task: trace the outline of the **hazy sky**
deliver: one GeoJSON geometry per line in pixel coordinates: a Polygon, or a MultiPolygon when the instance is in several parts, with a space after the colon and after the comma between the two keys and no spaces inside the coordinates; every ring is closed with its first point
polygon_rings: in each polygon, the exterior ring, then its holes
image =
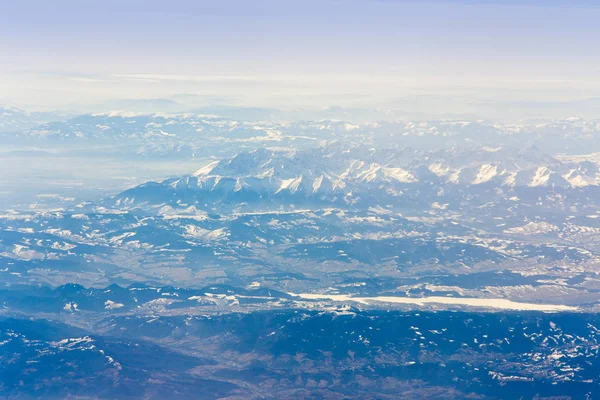
{"type": "Polygon", "coordinates": [[[558,101],[600,97],[600,8],[597,1],[524,0],[486,1],[318,0],[267,0],[171,1],[139,0],[22,0],[1,2],[0,25],[0,103],[53,106],[92,103],[114,98],[153,98],[185,93],[239,98],[245,104],[290,106],[335,104],[380,105],[408,96],[448,96],[509,101],[558,101]]]}

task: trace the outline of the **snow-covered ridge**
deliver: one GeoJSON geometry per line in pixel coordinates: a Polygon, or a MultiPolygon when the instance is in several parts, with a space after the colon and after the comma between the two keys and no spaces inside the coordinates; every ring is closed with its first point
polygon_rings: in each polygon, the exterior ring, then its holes
{"type": "MultiPolygon", "coordinates": [[[[536,149],[499,148],[492,151],[480,148],[427,151],[406,148],[398,150],[375,150],[361,146],[347,146],[335,143],[313,149],[303,150],[281,150],[262,148],[257,150],[242,152],[230,158],[214,160],[203,166],[191,175],[165,181],[157,185],[169,190],[220,193],[253,193],[258,196],[282,196],[286,195],[323,196],[334,198],[374,195],[379,191],[397,197],[405,190],[415,187],[456,186],[490,188],[496,187],[508,191],[519,188],[576,189],[600,185],[600,162],[563,160],[545,155],[536,149]]],[[[140,190],[150,186],[146,184],[117,196],[118,206],[132,205],[138,203],[140,190]]]]}
{"type": "Polygon", "coordinates": [[[114,111],[76,116],[67,120],[52,119],[46,124],[43,118],[33,118],[31,114],[20,110],[0,107],[0,125],[16,118],[22,122],[29,119],[32,124],[21,124],[25,129],[18,133],[24,136],[44,136],[76,139],[87,138],[151,138],[161,130],[163,136],[179,139],[200,139],[212,136],[235,138],[242,134],[246,141],[259,138],[278,141],[283,137],[308,138],[314,140],[323,140],[355,138],[363,143],[367,140],[387,145],[391,142],[399,144],[412,138],[433,139],[438,146],[443,143],[468,144],[478,143],[491,153],[495,152],[504,145],[542,144],[567,140],[594,144],[600,133],[600,122],[591,120],[567,119],[537,123],[528,123],[507,125],[482,121],[454,121],[450,120],[354,122],[334,119],[332,115],[329,119],[275,121],[237,120],[226,116],[201,113],[158,113],[123,111],[114,111]]]}

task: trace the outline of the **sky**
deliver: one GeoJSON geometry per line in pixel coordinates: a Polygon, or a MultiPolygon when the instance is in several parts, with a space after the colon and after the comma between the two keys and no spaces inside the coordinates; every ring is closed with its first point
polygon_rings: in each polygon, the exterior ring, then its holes
{"type": "Polygon", "coordinates": [[[596,1],[517,0],[422,0],[418,2],[399,0],[257,0],[192,1],[122,0],[85,1],[77,0],[0,1],[0,103],[32,108],[73,108],[117,99],[160,98],[186,93],[237,104],[283,108],[316,106],[407,107],[417,101],[424,107],[449,107],[461,108],[465,104],[503,105],[507,110],[524,105],[539,107],[600,98],[600,23],[600,7],[596,1]]]}

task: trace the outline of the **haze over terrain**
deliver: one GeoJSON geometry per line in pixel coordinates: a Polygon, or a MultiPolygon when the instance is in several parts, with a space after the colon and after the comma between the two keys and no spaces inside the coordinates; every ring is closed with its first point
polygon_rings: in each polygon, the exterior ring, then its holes
{"type": "Polygon", "coordinates": [[[0,397],[23,399],[91,398],[96,399],[397,399],[592,399],[600,396],[600,87],[597,52],[599,7],[591,1],[420,1],[387,0],[311,1],[144,1],[44,2],[33,0],[3,4],[0,24],[0,90],[0,397]]]}
{"type": "Polygon", "coordinates": [[[107,0],[92,2],[27,0],[5,4],[0,19],[0,35],[5,38],[0,45],[0,102],[29,110],[94,112],[126,109],[130,100],[143,100],[132,106],[150,111],[186,111],[192,106],[244,106],[294,110],[298,108],[320,109],[331,106],[371,109],[398,110],[410,116],[495,118],[506,122],[526,118],[566,118],[574,115],[597,119],[600,90],[598,53],[592,50],[600,38],[598,3],[589,0],[561,1],[432,0],[428,1],[386,0],[312,0],[296,2],[272,0],[176,1],[107,0]]]}

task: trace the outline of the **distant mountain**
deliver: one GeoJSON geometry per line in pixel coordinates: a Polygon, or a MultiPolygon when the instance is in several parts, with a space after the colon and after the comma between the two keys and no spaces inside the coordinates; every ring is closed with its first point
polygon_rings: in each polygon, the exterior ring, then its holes
{"type": "Polygon", "coordinates": [[[106,201],[107,205],[129,208],[139,206],[150,210],[166,206],[181,208],[194,207],[208,211],[239,207],[246,209],[267,209],[280,206],[286,208],[337,206],[354,208],[383,207],[398,209],[418,199],[447,204],[451,208],[457,207],[461,191],[471,191],[474,204],[487,200],[506,202],[511,197],[560,192],[572,195],[575,202],[581,197],[600,190],[600,164],[588,160],[560,159],[546,155],[535,148],[518,149],[510,148],[479,148],[426,151],[407,148],[396,150],[377,150],[362,146],[333,145],[304,150],[276,150],[262,149],[242,152],[233,157],[210,163],[191,175],[159,182],[150,182],[128,190],[106,201]]]}
{"type": "Polygon", "coordinates": [[[251,107],[229,106],[206,106],[189,109],[187,112],[191,114],[212,115],[238,120],[251,121],[261,121],[284,120],[288,119],[286,113],[282,110],[269,108],[251,107]]]}
{"type": "MultiPolygon", "coordinates": [[[[5,117],[5,130],[15,126],[14,135],[0,137],[0,141],[26,145],[63,146],[91,148],[109,144],[114,148],[128,147],[127,155],[168,155],[172,157],[188,157],[201,153],[209,146],[217,154],[222,153],[225,147],[237,150],[271,146],[295,148],[311,147],[325,141],[339,141],[350,144],[360,144],[381,148],[387,147],[400,148],[408,147],[423,150],[433,150],[470,147],[538,148],[542,152],[552,154],[585,154],[600,151],[600,122],[574,118],[547,122],[505,125],[482,121],[407,121],[351,122],[325,115],[323,119],[305,119],[302,114],[281,114],[281,110],[241,108],[225,106],[207,107],[185,113],[161,113],[130,111],[118,111],[82,115],[66,120],[48,117],[51,122],[34,125],[32,116],[5,117]]],[[[163,100],[146,100],[152,109],[152,103],[163,100]]]]}
{"type": "Polygon", "coordinates": [[[57,121],[65,119],[67,118],[57,113],[49,112],[28,112],[19,108],[4,106],[0,105],[0,134],[7,133],[17,133],[34,127],[49,121],[57,121]]]}

